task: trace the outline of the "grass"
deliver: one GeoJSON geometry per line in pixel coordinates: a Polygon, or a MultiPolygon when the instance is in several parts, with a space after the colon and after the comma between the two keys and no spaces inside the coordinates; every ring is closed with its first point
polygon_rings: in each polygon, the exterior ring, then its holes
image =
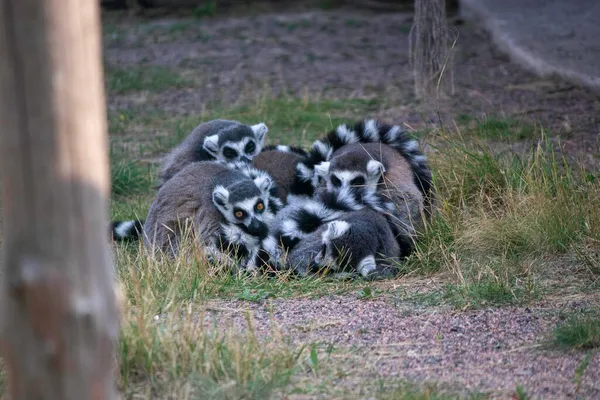
{"type": "Polygon", "coordinates": [[[144,66],[134,67],[130,66],[125,68],[105,67],[106,83],[108,91],[115,94],[122,94],[141,91],[158,92],[173,88],[187,87],[190,83],[176,71],[165,67],[157,66],[144,66]]]}
{"type": "Polygon", "coordinates": [[[569,315],[554,329],[553,342],[556,347],[564,349],[592,349],[600,347],[600,313],[596,312],[577,312],[569,315]]]}
{"type": "MultiPolygon", "coordinates": [[[[414,254],[401,266],[401,274],[446,276],[445,283],[436,291],[410,297],[397,296],[396,301],[419,302],[430,308],[446,303],[457,309],[527,304],[540,299],[553,288],[546,282],[566,273],[587,279],[588,284],[598,279],[598,245],[600,241],[600,190],[593,179],[586,179],[543,143],[531,152],[522,154],[498,154],[476,137],[457,132],[439,131],[435,136],[436,153],[431,158],[439,210],[423,231],[414,254]],[[567,270],[559,269],[550,261],[569,256],[575,266],[567,270]]],[[[317,394],[332,393],[332,383],[348,372],[339,363],[344,353],[338,354],[335,366],[314,345],[291,346],[277,330],[258,337],[255,331],[211,326],[207,311],[213,301],[233,299],[270,308],[274,299],[301,297],[310,299],[334,294],[346,294],[366,302],[376,299],[385,301],[389,296],[376,285],[322,278],[295,279],[288,274],[252,278],[232,275],[216,267],[209,267],[190,245],[188,252],[171,261],[148,257],[140,246],[128,244],[115,246],[116,266],[127,304],[120,349],[122,390],[139,393],[147,389],[154,395],[191,393],[199,397],[222,398],[266,398],[278,393],[317,394]]],[[[178,142],[200,122],[215,118],[235,119],[247,123],[265,122],[269,127],[268,142],[308,146],[312,141],[340,123],[353,121],[347,115],[367,115],[383,105],[373,100],[358,99],[346,101],[262,97],[254,102],[226,107],[215,104],[199,115],[175,118],[149,110],[139,114],[130,110],[114,115],[110,123],[115,145],[111,176],[113,188],[112,216],[116,219],[144,217],[152,197],[152,169],[124,156],[133,145],[127,141],[130,132],[151,132],[156,135],[144,138],[149,144],[140,154],[160,154],[178,142]]],[[[582,319],[560,325],[560,342],[579,349],[597,345],[598,333],[591,320],[582,319]]],[[[378,398],[444,399],[458,396],[426,386],[399,385],[379,393],[378,398]]]]}
{"type": "Polygon", "coordinates": [[[534,138],[537,132],[531,124],[512,119],[499,118],[495,117],[477,118],[467,115],[461,115],[457,117],[457,122],[462,125],[462,133],[468,136],[474,136],[483,139],[506,141],[513,141],[534,138]]]}

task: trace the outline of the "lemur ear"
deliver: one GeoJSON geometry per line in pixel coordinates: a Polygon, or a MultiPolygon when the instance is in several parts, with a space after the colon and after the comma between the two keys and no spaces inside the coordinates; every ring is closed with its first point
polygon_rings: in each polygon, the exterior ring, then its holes
{"type": "Polygon", "coordinates": [[[345,221],[341,220],[338,220],[327,223],[327,229],[323,232],[322,237],[322,243],[327,244],[331,241],[340,237],[347,232],[351,225],[345,221]]]}
{"type": "Polygon", "coordinates": [[[268,128],[265,123],[261,122],[261,123],[250,126],[253,131],[256,139],[259,143],[264,144],[265,136],[269,129],[268,128]]]}
{"type": "Polygon", "coordinates": [[[273,186],[273,182],[268,176],[262,175],[264,176],[259,176],[253,179],[254,182],[259,189],[262,193],[268,193],[271,188],[272,184],[273,186]]]}
{"type": "Polygon", "coordinates": [[[219,152],[219,145],[218,147],[219,136],[217,135],[213,135],[205,138],[203,144],[203,149],[204,149],[209,152],[212,156],[217,157],[219,152]]]}
{"type": "Polygon", "coordinates": [[[370,160],[367,164],[367,168],[366,166],[368,176],[372,179],[375,178],[379,179],[380,176],[385,172],[385,168],[381,162],[374,160],[370,160]]]}
{"type": "Polygon", "coordinates": [[[220,185],[217,185],[213,191],[213,193],[212,197],[213,201],[218,207],[227,208],[229,193],[227,189],[220,185]]]}
{"type": "Polygon", "coordinates": [[[323,178],[327,176],[329,172],[330,168],[330,162],[322,162],[314,166],[315,175],[323,178]]]}

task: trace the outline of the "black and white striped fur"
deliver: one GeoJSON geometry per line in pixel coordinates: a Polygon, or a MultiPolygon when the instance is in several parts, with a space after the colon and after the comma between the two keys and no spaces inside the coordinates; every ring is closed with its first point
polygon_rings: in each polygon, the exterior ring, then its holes
{"type": "Polygon", "coordinates": [[[425,210],[429,214],[432,206],[433,194],[432,175],[427,162],[427,157],[420,151],[418,142],[410,137],[400,125],[388,125],[373,119],[365,119],[351,126],[344,124],[329,132],[326,137],[314,142],[305,161],[297,165],[298,178],[304,185],[306,191],[314,191],[319,184],[319,176],[315,172],[315,167],[322,162],[329,161],[333,153],[345,145],[356,143],[375,143],[380,142],[391,146],[399,152],[408,162],[412,169],[415,184],[421,191],[425,199],[425,210]]]}
{"type": "Polygon", "coordinates": [[[349,190],[343,190],[336,192],[328,192],[319,188],[314,198],[302,201],[295,202],[285,206],[275,218],[273,223],[270,227],[270,236],[267,240],[265,249],[270,253],[273,260],[279,260],[283,254],[290,251],[302,241],[326,223],[334,221],[342,217],[346,213],[360,210],[367,208],[387,216],[395,207],[392,203],[375,193],[368,197],[365,197],[360,204],[349,190]]]}

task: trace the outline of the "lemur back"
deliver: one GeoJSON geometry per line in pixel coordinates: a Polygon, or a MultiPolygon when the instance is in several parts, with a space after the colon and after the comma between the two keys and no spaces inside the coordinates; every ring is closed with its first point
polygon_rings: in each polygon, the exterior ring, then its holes
{"type": "Polygon", "coordinates": [[[217,119],[202,123],[195,128],[182,142],[166,155],[159,173],[159,186],[163,184],[190,162],[216,160],[228,162],[242,161],[250,162],[253,157],[260,152],[264,144],[266,134],[269,130],[264,123],[248,126],[237,121],[217,119]]]}
{"type": "Polygon", "coordinates": [[[263,151],[253,158],[252,163],[253,166],[268,173],[274,179],[277,186],[277,197],[283,202],[287,202],[289,194],[296,194],[297,190],[298,180],[296,172],[296,165],[304,159],[307,153],[301,149],[287,146],[266,146],[263,151]]]}

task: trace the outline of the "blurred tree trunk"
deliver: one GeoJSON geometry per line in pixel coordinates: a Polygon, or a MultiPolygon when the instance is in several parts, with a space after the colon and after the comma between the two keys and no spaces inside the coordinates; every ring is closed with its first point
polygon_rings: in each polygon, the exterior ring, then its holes
{"type": "Polygon", "coordinates": [[[415,93],[418,99],[423,99],[433,97],[442,97],[449,94],[453,91],[451,46],[448,23],[447,21],[445,0],[415,0],[415,11],[410,46],[411,60],[415,82],[415,93]]]}
{"type": "Polygon", "coordinates": [[[116,397],[114,377],[114,349],[119,329],[108,240],[106,233],[109,184],[105,104],[101,58],[99,5],[97,1],[67,0],[3,0],[0,9],[0,165],[3,186],[4,228],[3,274],[0,303],[0,350],[8,371],[8,391],[12,399],[112,399],[116,397]]]}

